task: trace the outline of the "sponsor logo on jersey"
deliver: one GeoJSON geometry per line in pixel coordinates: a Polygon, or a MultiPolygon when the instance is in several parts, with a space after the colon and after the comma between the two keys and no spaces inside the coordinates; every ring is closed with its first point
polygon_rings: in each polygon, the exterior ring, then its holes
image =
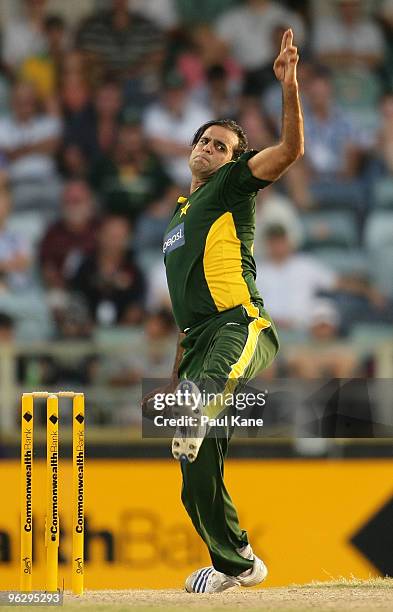
{"type": "Polygon", "coordinates": [[[185,244],[184,227],[184,222],[175,227],[165,236],[163,246],[163,255],[170,252],[185,244]]]}

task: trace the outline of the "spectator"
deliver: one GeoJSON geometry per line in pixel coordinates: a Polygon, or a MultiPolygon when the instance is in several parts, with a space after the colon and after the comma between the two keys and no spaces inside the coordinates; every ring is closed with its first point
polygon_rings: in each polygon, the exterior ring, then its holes
{"type": "Polygon", "coordinates": [[[392,66],[393,62],[393,0],[383,0],[380,8],[379,17],[384,29],[385,39],[385,46],[386,48],[384,60],[384,81],[389,89],[393,90],[393,70],[392,66]]]}
{"type": "Polygon", "coordinates": [[[62,159],[64,173],[69,176],[84,176],[88,170],[89,160],[97,158],[98,150],[96,128],[96,117],[92,99],[92,84],[87,71],[87,66],[82,55],[78,52],[71,52],[65,55],[61,73],[61,102],[64,120],[64,125],[62,159]]]}
{"type": "Polygon", "coordinates": [[[218,119],[223,117],[230,118],[236,117],[239,111],[240,98],[238,85],[230,79],[227,69],[222,64],[216,64],[208,68],[206,72],[206,85],[197,88],[193,95],[194,100],[204,106],[211,109],[214,117],[218,119]]]}
{"type": "Polygon", "coordinates": [[[377,24],[369,18],[365,17],[361,0],[336,0],[338,11],[336,15],[329,19],[325,18],[314,25],[313,48],[318,60],[334,69],[374,69],[380,65],[383,59],[384,49],[383,35],[377,24]]]}
{"type": "Polygon", "coordinates": [[[160,0],[158,3],[157,0],[131,0],[131,5],[133,10],[138,13],[149,19],[156,24],[156,26],[162,29],[171,31],[177,26],[179,21],[177,11],[176,0],[160,0]]]}
{"type": "Polygon", "coordinates": [[[30,84],[21,82],[14,85],[12,97],[12,114],[8,117],[0,120],[0,151],[5,154],[8,160],[13,200],[16,211],[34,209],[47,214],[54,214],[56,210],[60,187],[59,181],[53,156],[58,149],[61,125],[56,117],[40,112],[36,92],[30,84]]]}
{"type": "Polygon", "coordinates": [[[46,52],[29,56],[25,59],[20,68],[19,74],[22,80],[33,83],[41,100],[51,102],[56,105],[56,100],[53,98],[56,92],[59,78],[59,70],[62,63],[66,45],[66,32],[65,23],[61,17],[52,15],[45,18],[43,32],[45,36],[46,44],[46,52]]]}
{"type": "Polygon", "coordinates": [[[265,257],[257,263],[258,273],[256,283],[265,303],[267,309],[279,327],[290,329],[304,329],[308,327],[313,310],[315,298],[320,291],[328,291],[334,289],[337,283],[336,274],[311,256],[296,252],[284,227],[278,224],[265,227],[264,237],[266,248],[265,257]]]}
{"type": "Polygon", "coordinates": [[[5,63],[12,71],[16,71],[23,61],[30,56],[41,54],[46,51],[46,43],[44,34],[45,28],[45,16],[46,0],[23,0],[24,15],[18,20],[12,21],[4,25],[2,40],[2,57],[5,63]]]}
{"type": "Polygon", "coordinates": [[[203,107],[193,101],[187,91],[184,80],[179,74],[171,72],[166,78],[161,100],[148,108],[144,116],[144,126],[146,134],[149,139],[153,151],[161,157],[167,172],[173,181],[184,189],[188,185],[190,176],[188,161],[190,149],[189,140],[191,135],[197,130],[199,126],[213,118],[213,114],[211,110],[203,107]]]}
{"type": "Polygon", "coordinates": [[[108,358],[101,359],[92,372],[94,379],[101,383],[104,381],[115,387],[128,387],[141,383],[144,377],[152,378],[169,377],[173,363],[174,353],[174,346],[176,342],[176,332],[173,317],[167,310],[161,310],[146,316],[143,335],[140,339],[142,343],[137,351],[121,352],[117,355],[112,355],[108,358]]]}
{"type": "Polygon", "coordinates": [[[286,356],[286,360],[290,376],[303,379],[332,378],[347,378],[355,376],[358,372],[359,363],[355,352],[348,343],[342,341],[339,337],[340,320],[338,312],[333,302],[319,299],[315,301],[309,324],[309,342],[305,345],[297,345],[288,349],[286,356]]]}
{"type": "Polygon", "coordinates": [[[249,95],[257,95],[274,80],[272,65],[279,49],[276,43],[276,31],[277,26],[293,29],[296,43],[300,48],[304,41],[304,27],[301,18],[295,13],[284,8],[276,3],[269,0],[246,0],[242,6],[236,7],[223,14],[217,22],[217,34],[226,42],[234,57],[246,71],[245,93],[249,95]]]}
{"type": "MultiPolygon", "coordinates": [[[[347,206],[353,204],[357,209],[362,209],[364,205],[364,192],[363,187],[358,178],[361,156],[361,151],[352,125],[346,116],[335,103],[330,73],[324,67],[316,67],[313,76],[308,84],[306,104],[304,109],[305,123],[305,152],[304,164],[299,166],[305,169],[307,176],[305,188],[306,193],[308,182],[311,188],[311,198],[318,204],[347,206]]],[[[301,173],[297,172],[297,181],[301,179],[301,173]]]]}
{"type": "Polygon", "coordinates": [[[96,244],[96,237],[98,225],[93,197],[88,186],[83,180],[75,179],[70,181],[65,185],[62,200],[62,217],[48,228],[42,240],[39,251],[42,278],[48,290],[62,290],[67,289],[70,280],[75,274],[84,256],[89,255],[94,251],[96,244]]]}
{"type": "Polygon", "coordinates": [[[45,297],[34,277],[32,267],[32,259],[29,246],[24,238],[7,227],[10,210],[10,195],[7,189],[3,187],[0,191],[0,311],[11,316],[15,322],[17,338],[23,341],[38,341],[47,339],[52,332],[52,320],[45,301],[45,297]]]}
{"type": "MultiPolygon", "coordinates": [[[[302,245],[304,237],[304,232],[300,216],[293,202],[287,197],[278,191],[273,184],[261,191],[257,201],[257,218],[256,223],[257,227],[265,227],[273,225],[279,225],[284,227],[290,242],[296,250],[302,245]]],[[[255,255],[262,257],[265,249],[264,233],[261,239],[255,243],[255,255]]]]}
{"type": "Polygon", "coordinates": [[[166,278],[165,266],[161,255],[152,266],[148,278],[147,308],[150,313],[156,312],[162,309],[168,310],[172,309],[166,278]]]}
{"type": "Polygon", "coordinates": [[[123,99],[122,90],[120,84],[113,80],[108,80],[97,88],[95,96],[96,130],[97,146],[100,154],[109,154],[112,150],[114,146],[116,138],[120,113],[123,105],[123,99]]]}
{"type": "Polygon", "coordinates": [[[119,324],[130,325],[139,324],[142,319],[145,294],[145,280],[129,250],[130,228],[128,221],[122,217],[110,216],[103,220],[98,236],[98,243],[96,251],[85,259],[72,280],[72,288],[86,300],[92,320],[100,325],[112,325],[119,324]]]}
{"type": "Polygon", "coordinates": [[[381,122],[377,140],[376,155],[382,163],[384,173],[393,177],[393,92],[385,94],[381,99],[380,110],[380,120],[381,122]]]}
{"type": "Polygon", "coordinates": [[[248,135],[249,148],[252,149],[260,150],[274,145],[275,138],[268,122],[263,114],[261,113],[257,102],[251,99],[244,100],[239,113],[238,114],[238,121],[248,135]]]}
{"type": "Polygon", "coordinates": [[[98,62],[103,62],[108,69],[119,76],[135,77],[160,71],[164,50],[164,38],[161,32],[153,22],[140,14],[128,11],[128,0],[112,0],[110,9],[91,15],[82,25],[77,36],[77,47],[83,50],[98,62]]]}
{"type": "Polygon", "coordinates": [[[12,318],[7,313],[0,312],[0,346],[7,344],[11,344],[15,341],[14,326],[14,322],[12,318]]]}
{"type": "Polygon", "coordinates": [[[237,0],[198,0],[198,2],[191,2],[188,0],[177,0],[178,11],[181,18],[181,22],[189,25],[193,25],[197,23],[211,23],[218,18],[221,14],[226,12],[239,1],[237,0]]]}
{"type": "Polygon", "coordinates": [[[31,264],[31,256],[29,247],[26,243],[22,236],[19,236],[7,228],[7,221],[10,213],[11,207],[10,195],[7,189],[3,187],[0,191],[0,291],[24,290],[31,280],[30,274],[31,264]]]}
{"type": "Polygon", "coordinates": [[[208,71],[213,67],[219,65],[223,67],[228,78],[230,90],[239,91],[242,77],[242,71],[239,65],[228,53],[226,44],[220,40],[214,30],[206,23],[201,23],[189,28],[188,34],[186,42],[187,47],[179,56],[177,60],[177,70],[184,78],[189,89],[197,89],[207,84],[208,80],[208,71]]]}
{"type": "Polygon", "coordinates": [[[115,147],[112,155],[100,159],[94,167],[92,173],[92,184],[104,202],[106,211],[112,214],[118,214],[126,216],[131,222],[135,221],[140,214],[156,202],[164,198],[171,185],[171,182],[158,158],[149,148],[144,138],[142,127],[135,115],[125,115],[117,136],[115,147]]]}

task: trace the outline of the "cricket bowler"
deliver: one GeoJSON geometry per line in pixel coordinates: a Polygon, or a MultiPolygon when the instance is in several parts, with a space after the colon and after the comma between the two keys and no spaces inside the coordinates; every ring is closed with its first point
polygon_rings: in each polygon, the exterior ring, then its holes
{"type": "MultiPolygon", "coordinates": [[[[257,192],[279,178],[304,152],[303,121],[297,82],[298,51],[293,42],[293,33],[290,28],[283,35],[280,52],[274,63],[275,76],[282,83],[283,99],[282,138],[277,145],[261,151],[247,151],[247,139],[241,127],[231,120],[211,121],[200,127],[193,139],[189,163],[192,175],[189,197],[180,197],[166,232],[163,249],[169,290],[176,322],[180,330],[176,359],[169,392],[186,381],[215,380],[235,387],[238,379],[249,380],[272,362],[279,349],[279,343],[274,323],[267,312],[255,285],[256,271],[253,253],[255,226],[255,200],[257,192]]],[[[172,443],[172,455],[180,461],[183,481],[182,501],[196,530],[209,550],[212,566],[198,569],[186,579],[185,587],[188,592],[215,593],[237,586],[253,586],[262,582],[267,574],[267,567],[253,552],[245,531],[240,527],[236,511],[223,481],[223,467],[231,432],[227,436],[205,435],[208,429],[200,427],[197,434],[190,432],[176,433],[172,443]]],[[[210,405],[202,405],[192,414],[216,416],[210,405]]],[[[154,392],[144,398],[142,405],[146,410],[154,392]]]]}

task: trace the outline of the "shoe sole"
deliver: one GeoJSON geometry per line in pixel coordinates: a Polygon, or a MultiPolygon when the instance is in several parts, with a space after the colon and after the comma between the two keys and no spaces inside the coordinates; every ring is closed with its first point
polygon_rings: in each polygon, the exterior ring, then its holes
{"type": "MultiPolygon", "coordinates": [[[[176,429],[174,437],[172,441],[172,455],[176,460],[187,463],[191,463],[195,461],[198,455],[199,450],[205,436],[206,431],[206,427],[199,424],[192,426],[179,427],[176,429]]],[[[199,420],[202,414],[202,402],[197,405],[190,406],[186,405],[172,407],[172,412],[175,417],[183,416],[199,420]]],[[[175,390],[179,390],[183,392],[187,389],[190,393],[199,393],[198,387],[190,381],[182,381],[175,390]]]]}

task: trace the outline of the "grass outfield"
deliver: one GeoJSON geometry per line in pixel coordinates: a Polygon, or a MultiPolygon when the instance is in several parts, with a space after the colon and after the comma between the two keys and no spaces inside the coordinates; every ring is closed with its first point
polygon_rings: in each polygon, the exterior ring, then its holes
{"type": "MultiPolygon", "coordinates": [[[[138,610],[142,612],[178,612],[185,610],[204,608],[212,612],[237,612],[241,609],[268,612],[350,612],[358,610],[363,612],[386,611],[393,611],[393,578],[379,578],[365,581],[344,579],[330,582],[317,582],[306,585],[295,585],[281,588],[243,589],[235,589],[219,594],[209,595],[189,594],[179,590],[152,590],[88,591],[80,598],[65,592],[63,611],[72,612],[79,610],[86,612],[98,610],[102,612],[111,611],[122,612],[128,610],[138,610]]],[[[35,610],[45,610],[49,608],[24,606],[24,609],[35,610]]],[[[16,608],[5,606],[2,610],[11,610],[16,608]]]]}

